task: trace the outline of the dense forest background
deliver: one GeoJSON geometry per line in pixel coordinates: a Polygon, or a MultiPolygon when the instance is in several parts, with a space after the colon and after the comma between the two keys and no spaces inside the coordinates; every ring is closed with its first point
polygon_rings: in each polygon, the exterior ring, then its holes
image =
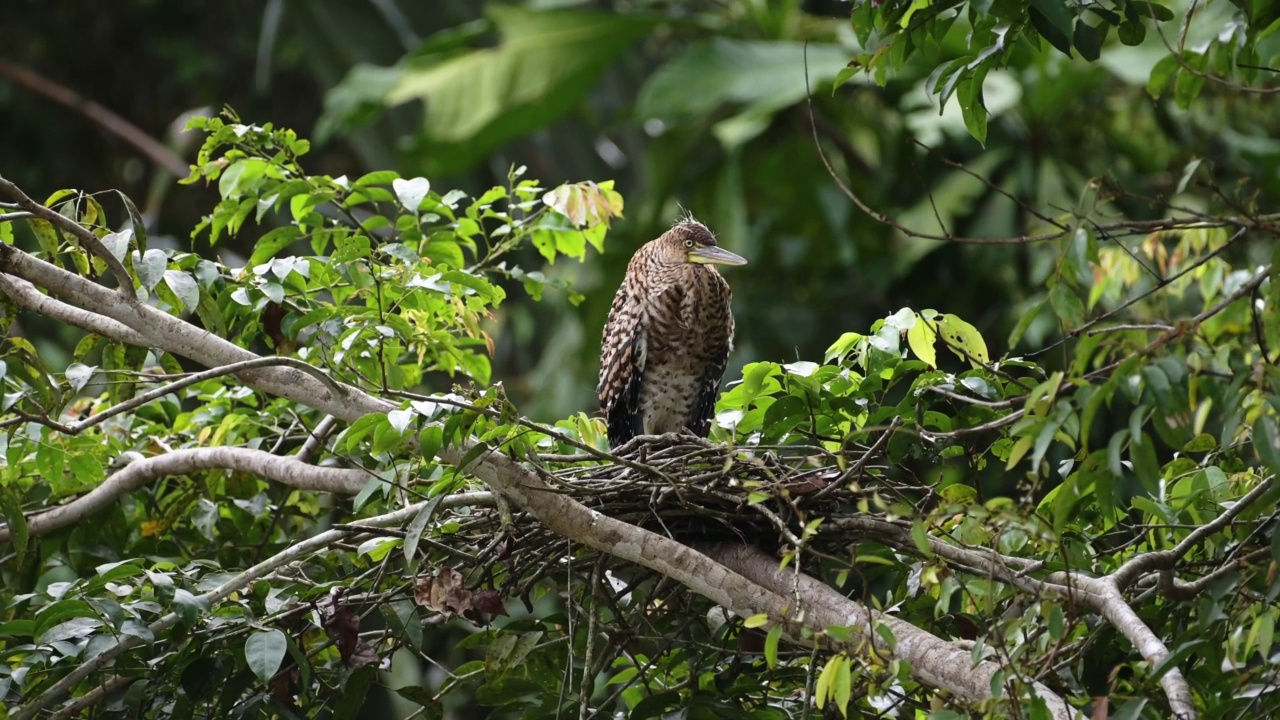
{"type": "Polygon", "coordinates": [[[0,528],[2,697],[21,697],[20,718],[230,709],[243,716],[356,717],[372,685],[366,711],[406,716],[583,717],[617,708],[633,717],[781,718],[877,711],[951,720],[965,713],[1026,717],[1256,716],[1278,706],[1276,473],[1280,466],[1279,319],[1280,117],[1275,111],[1280,12],[1261,0],[954,2],[839,0],[295,0],[52,4],[10,0],[0,11],[0,290],[19,312],[5,315],[0,528]],[[631,253],[688,211],[750,264],[727,269],[738,329],[712,445],[697,442],[658,449],[670,477],[639,455],[612,455],[591,421],[601,326],[631,253]],[[696,526],[714,517],[742,543],[709,544],[666,528],[662,514],[696,526]],[[541,191],[561,185],[607,209],[579,223],[541,191]],[[70,187],[132,197],[147,232],[120,234],[128,204],[55,193],[70,187]],[[234,234],[208,228],[256,206],[260,212],[234,234]],[[371,242],[387,225],[406,232],[405,244],[371,242]],[[431,192],[405,192],[407,178],[429,179],[431,192]],[[469,228],[461,213],[494,213],[469,228]]]}

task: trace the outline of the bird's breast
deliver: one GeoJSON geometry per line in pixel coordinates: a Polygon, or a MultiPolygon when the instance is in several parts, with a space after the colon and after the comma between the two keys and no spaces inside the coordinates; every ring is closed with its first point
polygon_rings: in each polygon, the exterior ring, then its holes
{"type": "Polygon", "coordinates": [[[645,334],[645,359],[640,404],[642,430],[646,435],[681,431],[691,425],[696,406],[711,367],[717,364],[723,368],[723,357],[731,344],[733,325],[726,294],[720,286],[724,281],[715,273],[695,273],[685,282],[657,293],[650,299],[645,334]]]}

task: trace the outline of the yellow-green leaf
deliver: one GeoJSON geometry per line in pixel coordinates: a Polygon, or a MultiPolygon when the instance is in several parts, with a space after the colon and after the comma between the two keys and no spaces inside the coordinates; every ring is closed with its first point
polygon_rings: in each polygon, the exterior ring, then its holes
{"type": "Polygon", "coordinates": [[[908,344],[914,354],[922,361],[931,368],[937,368],[935,341],[936,343],[937,334],[931,321],[926,319],[926,313],[921,313],[907,333],[908,344]]]}
{"type": "Polygon", "coordinates": [[[986,342],[974,326],[952,314],[944,314],[938,324],[940,334],[950,349],[959,357],[976,365],[990,363],[986,342]]]}

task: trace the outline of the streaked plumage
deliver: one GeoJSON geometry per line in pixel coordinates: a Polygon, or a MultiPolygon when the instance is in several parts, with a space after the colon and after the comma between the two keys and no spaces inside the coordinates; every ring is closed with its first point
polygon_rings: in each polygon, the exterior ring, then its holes
{"type": "Polygon", "coordinates": [[[630,260],[624,280],[616,294],[603,332],[598,396],[607,422],[610,445],[615,448],[637,435],[687,431],[706,438],[720,382],[733,341],[734,323],[730,305],[732,291],[711,263],[744,264],[746,260],[718,247],[715,236],[703,225],[690,217],[682,220],[657,239],[641,247],[630,260]]]}

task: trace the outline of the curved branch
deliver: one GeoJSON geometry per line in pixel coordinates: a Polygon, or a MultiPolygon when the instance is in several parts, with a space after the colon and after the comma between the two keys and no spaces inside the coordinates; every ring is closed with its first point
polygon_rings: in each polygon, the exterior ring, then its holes
{"type": "MultiPolygon", "coordinates": [[[[1102,578],[1091,577],[1072,571],[1055,572],[1042,580],[1026,575],[1038,565],[1032,561],[1002,555],[991,550],[959,547],[931,538],[928,542],[930,551],[942,558],[959,564],[959,568],[1007,583],[1033,595],[1056,593],[1092,609],[1101,615],[1129,640],[1154,670],[1169,657],[1169,651],[1163,642],[1137,614],[1126,600],[1115,581],[1116,574],[1102,578]],[[1021,567],[1019,572],[1012,572],[1012,567],[1021,567]]],[[[908,529],[896,524],[873,518],[852,517],[838,519],[833,526],[864,529],[879,541],[915,555],[919,554],[908,529]]],[[[1196,714],[1189,685],[1177,667],[1168,669],[1159,679],[1171,706],[1180,718],[1194,718],[1196,714]]]]}
{"type": "Polygon", "coordinates": [[[1179,560],[1205,539],[1226,527],[1241,513],[1263,496],[1273,487],[1275,476],[1265,479],[1243,497],[1236,501],[1219,516],[1190,533],[1172,549],[1142,553],[1132,558],[1110,574],[1109,579],[1117,591],[1124,591],[1145,574],[1153,571],[1172,569],[1179,560]]]}
{"type": "Polygon", "coordinates": [[[185,177],[189,171],[189,165],[165,145],[152,137],[132,123],[98,103],[82,96],[74,91],[28,69],[0,59],[0,75],[28,89],[80,113],[104,129],[132,146],[153,163],[178,178],[185,177]]]}
{"type": "Polygon", "coordinates": [[[321,370],[303,361],[285,356],[271,356],[251,359],[216,367],[206,371],[191,374],[157,388],[139,394],[134,397],[98,412],[82,421],[66,424],[51,422],[44,423],[64,433],[76,435],[117,415],[139,407],[182,388],[214,378],[263,367],[286,366],[300,370],[320,380],[334,393],[343,393],[341,386],[321,370]]]}
{"type": "Polygon", "coordinates": [[[118,294],[128,302],[138,304],[132,281],[121,261],[112,254],[95,234],[74,220],[37,202],[25,194],[18,186],[0,176],[0,191],[14,200],[20,208],[76,237],[78,241],[94,255],[104,262],[118,283],[118,294]]]}
{"type": "MultiPolygon", "coordinates": [[[[113,474],[93,490],[69,503],[27,516],[28,533],[34,537],[77,523],[98,512],[124,494],[165,476],[190,474],[199,470],[224,469],[246,472],[299,489],[351,495],[358,493],[373,477],[365,470],[314,466],[291,457],[274,455],[265,451],[239,447],[212,447],[207,448],[181,449],[135,461],[113,474]]],[[[0,543],[10,540],[9,524],[0,524],[0,543]]]]}
{"type": "MultiPolygon", "coordinates": [[[[211,368],[261,358],[257,355],[226,340],[146,304],[134,302],[92,281],[57,267],[9,245],[0,245],[0,270],[25,280],[83,308],[92,308],[95,313],[128,327],[141,336],[139,345],[157,348],[211,368]]],[[[307,364],[310,370],[273,368],[241,371],[237,375],[242,381],[262,391],[294,401],[350,421],[372,412],[385,412],[395,409],[395,405],[336,382],[330,387],[313,376],[322,372],[307,364]]]]}

